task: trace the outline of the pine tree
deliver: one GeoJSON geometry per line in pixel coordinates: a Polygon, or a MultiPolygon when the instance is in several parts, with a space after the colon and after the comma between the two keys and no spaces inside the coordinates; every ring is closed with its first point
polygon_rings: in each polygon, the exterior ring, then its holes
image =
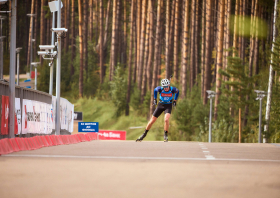
{"type": "MultiPolygon", "coordinates": [[[[226,85],[233,87],[233,89],[227,89],[225,88],[221,90],[222,93],[226,95],[230,95],[232,97],[227,97],[226,100],[230,101],[231,107],[231,108],[238,109],[244,109],[246,105],[248,105],[252,104],[252,99],[250,100],[244,100],[244,96],[253,94],[253,84],[256,80],[258,76],[252,76],[254,77],[247,76],[246,72],[244,70],[244,65],[241,63],[243,62],[241,58],[236,56],[234,57],[228,57],[228,67],[225,71],[221,70],[220,69],[220,74],[225,76],[230,80],[228,81],[223,81],[223,84],[226,85]]],[[[240,112],[239,115],[239,130],[241,134],[240,128],[241,128],[240,112]]],[[[241,142],[242,137],[240,133],[239,136],[239,142],[241,142]]]]}

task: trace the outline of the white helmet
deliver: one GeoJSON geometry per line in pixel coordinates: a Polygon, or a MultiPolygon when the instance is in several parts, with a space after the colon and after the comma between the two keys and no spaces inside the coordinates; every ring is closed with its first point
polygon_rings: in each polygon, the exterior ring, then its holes
{"type": "Polygon", "coordinates": [[[169,86],[170,85],[170,81],[167,79],[163,79],[161,80],[161,84],[162,88],[164,86],[169,86]]]}

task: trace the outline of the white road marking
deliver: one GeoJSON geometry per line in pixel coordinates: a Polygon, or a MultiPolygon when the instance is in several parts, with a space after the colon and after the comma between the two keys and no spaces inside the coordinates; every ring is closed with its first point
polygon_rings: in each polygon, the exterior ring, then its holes
{"type": "Polygon", "coordinates": [[[212,158],[214,159],[216,158],[211,155],[207,155],[204,157],[208,158],[212,158]]]}
{"type": "Polygon", "coordinates": [[[211,158],[206,158],[206,160],[217,160],[213,157],[211,158]]]}
{"type": "MultiPolygon", "coordinates": [[[[90,159],[116,159],[135,160],[182,160],[201,161],[205,161],[209,159],[204,158],[194,158],[174,157],[134,157],[114,156],[83,156],[63,155],[25,155],[13,154],[9,154],[7,155],[2,155],[2,157],[24,157],[43,158],[63,158],[90,159]]],[[[280,160],[262,159],[240,159],[222,158],[215,158],[215,160],[220,161],[235,161],[254,162],[275,162],[280,163],[280,160]]],[[[208,158],[211,159],[213,158],[208,158]]],[[[1,156],[0,158],[1,160],[1,156]]]]}
{"type": "Polygon", "coordinates": [[[203,149],[203,153],[205,154],[206,160],[216,160],[216,158],[214,156],[210,155],[210,151],[204,151],[208,149],[202,144],[203,143],[198,144],[202,147],[200,148],[203,149]]]}

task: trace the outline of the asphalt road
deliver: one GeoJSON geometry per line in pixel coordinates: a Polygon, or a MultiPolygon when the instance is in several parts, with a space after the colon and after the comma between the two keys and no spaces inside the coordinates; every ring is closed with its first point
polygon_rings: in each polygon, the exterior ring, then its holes
{"type": "Polygon", "coordinates": [[[48,147],[32,151],[23,151],[0,157],[0,198],[26,197],[30,198],[65,197],[70,198],[105,197],[125,197],[129,198],[136,197],[185,197],[220,197],[224,198],[249,197],[259,198],[263,197],[280,198],[280,144],[241,144],[219,143],[177,142],[153,142],[145,141],[138,143],[131,141],[92,141],[77,144],[48,147]]]}

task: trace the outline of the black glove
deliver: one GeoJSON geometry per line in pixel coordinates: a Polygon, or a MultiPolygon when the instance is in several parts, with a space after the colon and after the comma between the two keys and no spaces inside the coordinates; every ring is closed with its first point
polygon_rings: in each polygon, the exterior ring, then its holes
{"type": "Polygon", "coordinates": [[[176,101],[173,101],[173,105],[175,108],[176,104],[176,101]]]}
{"type": "Polygon", "coordinates": [[[157,100],[155,99],[154,98],[153,105],[157,105],[157,100]]]}

